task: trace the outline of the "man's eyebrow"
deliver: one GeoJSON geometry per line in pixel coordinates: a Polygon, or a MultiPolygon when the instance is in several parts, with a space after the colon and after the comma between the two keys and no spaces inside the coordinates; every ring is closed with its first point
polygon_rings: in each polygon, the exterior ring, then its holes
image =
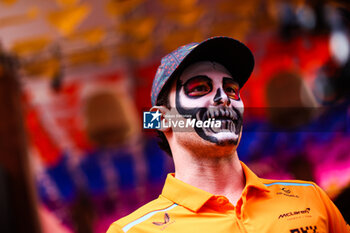
{"type": "Polygon", "coordinates": [[[237,81],[232,77],[223,77],[223,82],[228,81],[230,81],[228,80],[235,82],[233,83],[239,84],[238,81],[237,81]]]}
{"type": "Polygon", "coordinates": [[[209,80],[207,81],[212,81],[211,78],[206,75],[196,75],[192,77],[191,76],[188,80],[187,79],[183,85],[185,85],[190,81],[197,78],[203,78],[209,80]]]}
{"type": "Polygon", "coordinates": [[[209,79],[211,78],[206,75],[196,75],[194,76],[189,78],[188,80],[196,78],[205,78],[209,79]]]}

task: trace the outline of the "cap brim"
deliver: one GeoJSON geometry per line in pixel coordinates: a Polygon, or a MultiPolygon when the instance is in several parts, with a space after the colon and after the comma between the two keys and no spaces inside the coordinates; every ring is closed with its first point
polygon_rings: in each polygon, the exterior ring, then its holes
{"type": "Polygon", "coordinates": [[[254,66],[254,59],[253,55],[249,49],[242,43],[234,39],[227,37],[214,37],[202,42],[195,47],[183,60],[178,66],[176,72],[178,74],[182,72],[186,67],[196,62],[203,61],[213,61],[217,62],[221,64],[230,72],[234,79],[236,79],[241,88],[249,78],[253,70],[254,66]]]}

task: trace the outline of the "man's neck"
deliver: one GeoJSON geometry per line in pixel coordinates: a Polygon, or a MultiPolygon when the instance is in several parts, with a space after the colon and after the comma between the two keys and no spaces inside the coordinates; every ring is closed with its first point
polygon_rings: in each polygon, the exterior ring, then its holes
{"type": "Polygon", "coordinates": [[[237,155],[236,151],[230,153],[230,155],[217,157],[217,155],[196,156],[192,155],[186,151],[177,151],[174,153],[175,173],[175,177],[180,180],[191,185],[216,195],[221,195],[227,197],[231,203],[235,206],[240,197],[245,185],[245,179],[241,165],[237,155]]]}

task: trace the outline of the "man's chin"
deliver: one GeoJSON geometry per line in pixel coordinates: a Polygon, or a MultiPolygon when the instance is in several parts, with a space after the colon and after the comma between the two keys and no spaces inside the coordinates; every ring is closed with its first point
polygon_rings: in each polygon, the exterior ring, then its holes
{"type": "Polygon", "coordinates": [[[213,143],[220,146],[237,146],[239,139],[239,135],[236,134],[236,133],[229,130],[225,130],[217,132],[218,131],[214,132],[213,130],[202,129],[202,130],[199,135],[204,139],[213,143]]]}
{"type": "Polygon", "coordinates": [[[212,134],[211,137],[217,139],[214,141],[216,141],[215,143],[220,146],[231,146],[229,145],[235,146],[237,145],[239,140],[239,136],[234,133],[230,132],[217,132],[219,133],[212,134]]]}

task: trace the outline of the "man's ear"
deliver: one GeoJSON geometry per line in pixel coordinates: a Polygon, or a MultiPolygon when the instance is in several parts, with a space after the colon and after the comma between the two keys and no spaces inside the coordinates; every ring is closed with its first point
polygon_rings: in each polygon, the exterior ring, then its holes
{"type": "Polygon", "coordinates": [[[169,122],[169,117],[166,117],[170,115],[170,110],[164,106],[153,106],[150,110],[151,112],[155,112],[159,111],[161,114],[161,128],[157,130],[159,130],[163,132],[165,132],[171,129],[171,127],[164,127],[163,122],[167,125],[169,125],[168,120],[169,122]]]}

